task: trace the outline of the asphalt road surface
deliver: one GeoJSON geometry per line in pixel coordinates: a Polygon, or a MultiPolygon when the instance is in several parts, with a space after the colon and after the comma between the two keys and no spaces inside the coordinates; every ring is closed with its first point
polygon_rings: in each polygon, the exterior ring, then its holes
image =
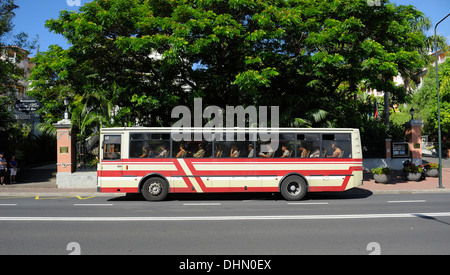
{"type": "Polygon", "coordinates": [[[450,254],[450,194],[373,194],[367,191],[356,192],[311,194],[303,201],[289,202],[271,194],[219,195],[185,195],[171,196],[167,202],[148,202],[137,196],[109,197],[38,197],[34,196],[14,197],[0,197],[0,254],[80,254],[85,255],[94,254],[213,255],[278,255],[301,254],[450,254]]]}

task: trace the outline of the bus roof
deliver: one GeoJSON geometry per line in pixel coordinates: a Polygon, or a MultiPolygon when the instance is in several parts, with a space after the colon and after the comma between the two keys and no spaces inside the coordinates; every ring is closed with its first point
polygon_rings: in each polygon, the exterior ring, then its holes
{"type": "Polygon", "coordinates": [[[313,133],[316,132],[351,132],[356,130],[359,131],[358,129],[354,128],[242,128],[236,127],[232,128],[228,127],[218,128],[220,127],[114,127],[112,128],[102,128],[101,131],[104,132],[156,132],[165,133],[189,131],[194,132],[241,132],[239,131],[248,132],[260,132],[258,131],[269,132],[291,133],[309,132],[313,133]]]}

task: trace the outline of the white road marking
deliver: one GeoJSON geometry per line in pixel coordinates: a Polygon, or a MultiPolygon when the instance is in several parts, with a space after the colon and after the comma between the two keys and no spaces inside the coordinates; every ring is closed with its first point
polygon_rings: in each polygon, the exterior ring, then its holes
{"type": "Polygon", "coordinates": [[[326,202],[296,202],[292,203],[286,203],[289,205],[327,205],[330,203],[326,202]]]}
{"type": "Polygon", "coordinates": [[[410,203],[419,202],[423,203],[421,202],[426,202],[426,200],[403,200],[401,201],[388,201],[388,203],[410,203]]]}
{"type": "Polygon", "coordinates": [[[112,206],[115,204],[72,204],[75,206],[112,206]]]}
{"type": "Polygon", "coordinates": [[[0,204],[0,206],[17,206],[17,204],[0,204]]]}
{"type": "Polygon", "coordinates": [[[219,206],[222,204],[220,203],[183,203],[184,206],[219,206]]]}
{"type": "Polygon", "coordinates": [[[0,221],[43,221],[66,222],[101,222],[146,221],[238,221],[261,220],[327,220],[350,219],[370,219],[393,218],[421,218],[450,217],[450,212],[440,212],[436,213],[408,213],[386,214],[361,214],[339,215],[291,215],[269,216],[213,216],[173,217],[0,217],[0,221]]]}

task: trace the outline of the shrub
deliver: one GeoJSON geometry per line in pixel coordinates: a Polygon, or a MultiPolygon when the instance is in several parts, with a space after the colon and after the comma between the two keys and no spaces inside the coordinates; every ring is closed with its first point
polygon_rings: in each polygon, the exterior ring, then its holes
{"type": "Polygon", "coordinates": [[[412,163],[410,163],[410,164],[404,167],[403,170],[404,172],[409,173],[421,173],[423,172],[423,168],[412,163]]]}
{"type": "Polygon", "coordinates": [[[372,171],[373,174],[378,174],[391,175],[392,173],[392,172],[391,168],[387,167],[376,167],[378,168],[373,168],[372,171]]]}
{"type": "Polygon", "coordinates": [[[423,166],[428,170],[433,169],[439,169],[439,164],[437,163],[427,163],[423,166]]]}

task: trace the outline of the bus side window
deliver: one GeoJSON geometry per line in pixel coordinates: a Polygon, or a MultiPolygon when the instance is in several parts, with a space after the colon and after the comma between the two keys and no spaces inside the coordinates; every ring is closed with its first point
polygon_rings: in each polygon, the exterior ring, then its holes
{"type": "Polygon", "coordinates": [[[294,135],[290,133],[281,133],[283,134],[279,134],[279,139],[278,144],[274,142],[275,145],[278,145],[276,150],[274,156],[274,157],[281,158],[288,158],[295,157],[294,146],[294,135]]]}
{"type": "Polygon", "coordinates": [[[212,156],[212,142],[204,139],[200,140],[194,140],[196,139],[189,141],[183,141],[177,145],[174,146],[179,146],[176,148],[177,154],[176,158],[177,157],[194,158],[208,158],[212,156]],[[182,153],[183,149],[186,152],[182,153]],[[179,157],[178,155],[179,153],[180,155],[179,157]],[[182,146],[183,148],[180,147],[182,146]]]}
{"type": "Polygon", "coordinates": [[[297,157],[300,158],[317,158],[321,157],[320,150],[320,143],[319,134],[297,134],[297,157]]]}
{"type": "Polygon", "coordinates": [[[326,157],[330,158],[346,158],[351,156],[351,134],[322,134],[322,142],[323,148],[326,152],[326,157]]]}
{"type": "Polygon", "coordinates": [[[103,159],[106,160],[120,160],[121,158],[121,136],[117,135],[106,135],[104,136],[103,147],[103,159]]]}
{"type": "Polygon", "coordinates": [[[217,138],[215,142],[214,153],[213,157],[218,158],[245,158],[254,157],[253,142],[249,134],[250,133],[246,133],[241,132],[239,133],[234,133],[233,140],[227,140],[227,136],[225,133],[222,140],[217,140],[217,138]]]}
{"type": "Polygon", "coordinates": [[[168,158],[170,151],[170,134],[159,134],[142,133],[144,134],[136,133],[130,134],[129,153],[130,158],[168,158]]]}

